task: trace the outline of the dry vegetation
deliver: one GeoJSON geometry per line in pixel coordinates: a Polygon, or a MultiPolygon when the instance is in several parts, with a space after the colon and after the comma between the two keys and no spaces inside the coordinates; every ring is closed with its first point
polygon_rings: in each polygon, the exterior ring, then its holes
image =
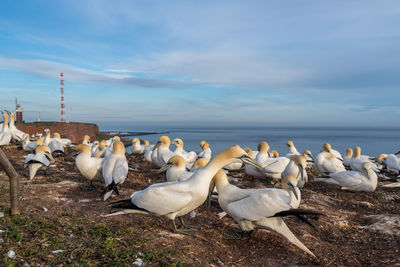
{"type": "MultiPolygon", "coordinates": [[[[101,201],[99,196],[104,182],[96,182],[96,190],[89,190],[88,184],[75,168],[73,159],[59,158],[48,171],[46,175],[39,173],[33,182],[27,182],[27,170],[23,170],[24,152],[14,146],[3,149],[20,175],[21,216],[9,217],[8,179],[4,172],[0,171],[0,210],[6,214],[0,220],[0,264],[37,266],[35,264],[99,266],[130,265],[139,258],[147,265],[162,266],[296,266],[300,265],[347,266],[400,266],[400,198],[398,189],[390,189],[379,187],[372,193],[354,193],[341,191],[338,187],[317,182],[309,182],[302,191],[302,201],[301,208],[313,209],[327,214],[318,220],[312,219],[315,229],[293,218],[284,219],[291,229],[307,247],[317,255],[317,259],[312,258],[275,233],[264,230],[258,230],[242,240],[227,240],[222,238],[222,232],[231,232],[239,227],[229,216],[219,220],[217,215],[221,210],[215,201],[210,210],[200,207],[196,212],[196,218],[184,217],[189,224],[202,224],[201,229],[191,236],[174,233],[170,221],[162,217],[135,215],[129,215],[104,218],[99,215],[110,213],[107,203],[101,201]],[[7,253],[11,248],[16,254],[14,259],[7,258],[7,253]]],[[[111,201],[127,198],[135,191],[142,189],[155,182],[161,182],[166,179],[138,157],[127,155],[131,169],[127,180],[120,190],[121,196],[113,197],[111,201]]],[[[231,182],[242,187],[264,187],[263,181],[246,179],[240,171],[231,175],[237,178],[231,182]]]]}

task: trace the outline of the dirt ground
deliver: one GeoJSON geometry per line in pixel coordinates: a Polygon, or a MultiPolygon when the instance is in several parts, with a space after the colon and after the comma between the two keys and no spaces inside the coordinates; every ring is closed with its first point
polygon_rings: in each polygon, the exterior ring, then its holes
{"type": "MultiPolygon", "coordinates": [[[[390,181],[380,181],[377,190],[372,193],[357,193],[342,191],[337,186],[311,181],[316,172],[309,171],[310,182],[301,190],[302,198],[300,208],[316,210],[325,214],[318,219],[311,218],[314,228],[294,218],[284,218],[292,232],[318,257],[314,259],[274,232],[258,230],[241,240],[228,240],[223,238],[223,233],[231,233],[239,227],[228,215],[220,220],[217,214],[222,211],[215,200],[209,210],[202,206],[196,210],[196,216],[192,219],[188,214],[184,220],[190,224],[202,224],[201,228],[192,236],[173,233],[171,221],[163,217],[140,215],[126,215],[103,218],[100,214],[107,214],[111,211],[107,204],[114,201],[128,198],[135,191],[143,189],[153,183],[165,181],[165,174],[159,174],[138,156],[127,155],[130,168],[128,178],[120,189],[120,196],[115,196],[105,203],[99,198],[105,182],[100,181],[95,183],[95,190],[90,190],[87,182],[76,169],[72,158],[58,157],[45,174],[39,172],[32,182],[28,182],[28,170],[23,168],[24,156],[28,154],[15,146],[2,148],[20,175],[21,216],[9,217],[8,177],[0,170],[0,210],[5,214],[0,220],[0,265],[34,266],[45,265],[82,265],[86,266],[107,265],[129,265],[142,263],[148,266],[313,266],[400,266],[400,188],[384,188],[380,186],[390,181]],[[8,250],[13,250],[16,255],[12,260],[7,255],[8,250]]],[[[244,172],[236,172],[229,175],[234,178],[232,183],[244,188],[265,186],[263,180],[250,180],[244,177],[244,172]]]]}

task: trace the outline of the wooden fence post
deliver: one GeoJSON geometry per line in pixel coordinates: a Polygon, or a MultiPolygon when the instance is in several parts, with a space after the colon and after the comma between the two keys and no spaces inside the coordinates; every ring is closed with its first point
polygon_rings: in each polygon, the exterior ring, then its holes
{"type": "Polygon", "coordinates": [[[0,149],[0,165],[4,170],[8,176],[9,177],[10,187],[10,197],[11,211],[11,215],[15,215],[20,214],[19,207],[18,186],[18,173],[17,173],[5,154],[1,148],[0,149]]]}

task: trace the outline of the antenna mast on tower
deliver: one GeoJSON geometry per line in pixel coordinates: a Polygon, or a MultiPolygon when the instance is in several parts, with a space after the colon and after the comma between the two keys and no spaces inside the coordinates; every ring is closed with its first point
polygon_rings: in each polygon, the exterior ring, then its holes
{"type": "Polygon", "coordinates": [[[66,122],[65,118],[66,112],[65,112],[64,95],[64,77],[63,73],[60,73],[60,77],[61,93],[61,113],[60,122],[66,122]]]}

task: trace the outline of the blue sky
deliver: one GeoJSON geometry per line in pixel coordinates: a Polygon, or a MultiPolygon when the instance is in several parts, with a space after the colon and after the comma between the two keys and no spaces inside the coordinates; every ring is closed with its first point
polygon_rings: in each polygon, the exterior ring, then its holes
{"type": "Polygon", "coordinates": [[[201,125],[307,125],[380,126],[399,125],[400,119],[399,101],[400,97],[400,1],[150,1],[7,1],[0,1],[0,108],[14,109],[14,96],[18,98],[24,109],[24,118],[28,121],[35,120],[39,113],[44,120],[59,120],[59,72],[65,72],[67,119],[73,121],[97,122],[104,128],[128,125],[160,125],[164,124],[201,125]]]}

